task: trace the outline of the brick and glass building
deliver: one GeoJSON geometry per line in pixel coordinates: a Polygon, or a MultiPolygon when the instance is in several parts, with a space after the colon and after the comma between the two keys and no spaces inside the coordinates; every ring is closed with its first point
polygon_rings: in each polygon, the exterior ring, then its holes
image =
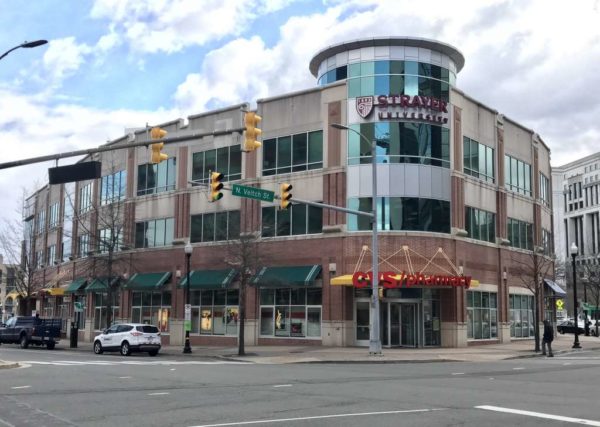
{"type": "Polygon", "coordinates": [[[89,340],[102,325],[107,305],[112,305],[113,319],[159,324],[165,343],[183,343],[186,260],[183,244],[191,241],[191,343],[232,345],[237,341],[241,274],[250,275],[246,296],[246,344],[306,344],[341,346],[368,345],[370,321],[369,273],[371,269],[371,219],[299,202],[282,211],[277,203],[235,196],[226,190],[222,199],[211,203],[206,185],[211,172],[223,172],[227,188],[234,184],[261,188],[278,194],[281,183],[293,184],[292,198],[368,212],[372,211],[372,139],[376,141],[379,254],[381,339],[384,346],[459,346],[533,337],[534,296],[522,281],[522,265],[534,254],[549,255],[552,220],[550,193],[550,151],[538,134],[465,93],[455,85],[465,60],[456,48],[433,40],[394,37],[358,40],[331,46],[315,54],[308,67],[317,82],[314,88],[258,100],[256,110],[262,118],[262,148],[243,153],[243,135],[237,132],[208,136],[201,135],[241,128],[245,103],[156,125],[180,140],[163,147],[170,159],[151,165],[149,148],[127,146],[150,138],[145,128],[108,143],[116,150],[91,156],[88,160],[102,160],[102,178],[69,184],[44,186],[27,200],[26,226],[31,232],[31,251],[39,260],[40,308],[53,303],[68,319],[74,316],[75,301],[84,310],[79,320],[81,338],[89,340]],[[237,269],[228,252],[240,236],[254,235],[259,261],[252,269],[237,269]],[[110,281],[119,292],[112,304],[106,303],[106,286],[110,281]],[[112,235],[119,241],[111,250],[103,242],[112,235]],[[347,126],[351,131],[333,129],[332,124],[347,126]]]}

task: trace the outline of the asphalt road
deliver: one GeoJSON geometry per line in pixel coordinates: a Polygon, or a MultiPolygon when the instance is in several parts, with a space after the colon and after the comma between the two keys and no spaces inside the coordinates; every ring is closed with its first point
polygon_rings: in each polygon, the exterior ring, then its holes
{"type": "Polygon", "coordinates": [[[25,367],[0,370],[0,426],[293,426],[513,426],[562,426],[572,424],[600,426],[600,352],[587,351],[548,358],[533,358],[499,362],[453,363],[323,364],[261,365],[234,363],[209,359],[138,355],[123,357],[117,354],[99,355],[37,349],[22,350],[14,346],[1,345],[0,359],[19,361],[25,367]]]}

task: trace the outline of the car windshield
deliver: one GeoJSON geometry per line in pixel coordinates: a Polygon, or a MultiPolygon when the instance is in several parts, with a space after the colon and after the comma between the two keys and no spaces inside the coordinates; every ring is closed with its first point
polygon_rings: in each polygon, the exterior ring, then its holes
{"type": "Polygon", "coordinates": [[[143,332],[146,333],[158,333],[159,331],[157,327],[156,326],[146,325],[141,325],[143,326],[138,326],[136,327],[137,331],[143,332]]]}

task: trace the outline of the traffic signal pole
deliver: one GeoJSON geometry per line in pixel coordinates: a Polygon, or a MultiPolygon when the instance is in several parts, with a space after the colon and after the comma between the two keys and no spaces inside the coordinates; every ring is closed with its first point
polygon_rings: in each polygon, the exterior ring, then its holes
{"type": "MultiPolygon", "coordinates": [[[[73,151],[43,156],[8,162],[0,163],[0,170],[37,163],[51,161],[57,161],[61,159],[66,158],[88,155],[98,153],[145,146],[149,146],[156,144],[156,140],[149,139],[132,143],[108,145],[96,148],[73,151]]],[[[242,134],[245,130],[244,126],[239,128],[229,129],[219,131],[196,133],[175,137],[165,138],[161,140],[165,145],[180,142],[203,138],[213,136],[218,136],[229,135],[235,133],[242,134]]]]}

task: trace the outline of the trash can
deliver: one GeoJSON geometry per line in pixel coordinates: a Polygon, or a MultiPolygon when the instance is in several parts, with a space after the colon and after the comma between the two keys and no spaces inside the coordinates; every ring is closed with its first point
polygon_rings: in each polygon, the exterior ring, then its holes
{"type": "Polygon", "coordinates": [[[76,326],[75,322],[71,322],[70,335],[70,348],[77,348],[78,342],[78,329],[76,326]]]}

